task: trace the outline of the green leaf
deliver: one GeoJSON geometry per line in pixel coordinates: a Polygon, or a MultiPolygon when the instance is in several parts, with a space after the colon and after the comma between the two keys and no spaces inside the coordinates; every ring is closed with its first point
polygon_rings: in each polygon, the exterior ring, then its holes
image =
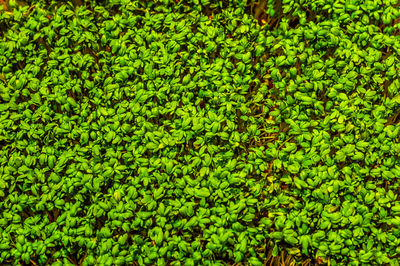
{"type": "Polygon", "coordinates": [[[160,199],[163,195],[164,191],[164,187],[159,187],[161,188],[156,189],[154,193],[154,199],[156,200],[160,199]]]}
{"type": "Polygon", "coordinates": [[[210,196],[210,193],[208,189],[206,188],[203,188],[199,189],[195,189],[194,192],[195,197],[200,198],[205,198],[210,196]]]}

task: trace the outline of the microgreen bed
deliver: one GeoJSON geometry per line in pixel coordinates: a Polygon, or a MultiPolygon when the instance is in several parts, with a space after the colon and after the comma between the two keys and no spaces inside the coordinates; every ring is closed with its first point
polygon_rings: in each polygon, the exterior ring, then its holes
{"type": "Polygon", "coordinates": [[[342,265],[399,265],[400,249],[400,203],[398,198],[400,170],[400,59],[400,7],[397,0],[362,1],[316,0],[244,1],[238,0],[76,1],[37,1],[0,1],[0,120],[0,264],[15,265],[221,265],[237,263],[261,265],[284,252],[295,263],[342,265]]]}

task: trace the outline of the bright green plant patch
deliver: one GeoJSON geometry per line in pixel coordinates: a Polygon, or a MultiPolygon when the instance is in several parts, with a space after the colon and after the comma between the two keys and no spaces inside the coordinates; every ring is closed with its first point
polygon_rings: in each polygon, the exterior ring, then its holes
{"type": "Polygon", "coordinates": [[[347,265],[398,264],[400,249],[400,204],[398,199],[400,168],[400,45],[399,28],[400,8],[397,1],[257,1],[120,1],[74,1],[65,5],[59,1],[29,1],[25,4],[10,2],[0,16],[0,264],[75,265],[130,265],[135,262],[147,265],[222,265],[239,262],[263,266],[270,248],[276,256],[284,250],[298,262],[311,257],[314,264],[347,265]]]}

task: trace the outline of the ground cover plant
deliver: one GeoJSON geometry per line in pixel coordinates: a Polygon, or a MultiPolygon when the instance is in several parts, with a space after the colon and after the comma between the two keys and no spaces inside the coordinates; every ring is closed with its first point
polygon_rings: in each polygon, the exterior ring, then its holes
{"type": "Polygon", "coordinates": [[[399,27],[400,7],[398,1],[336,1],[293,0],[271,1],[178,0],[150,1],[1,1],[0,30],[0,265],[225,265],[230,264],[263,265],[284,252],[291,263],[339,265],[399,265],[400,249],[400,203],[398,199],[400,168],[400,80],[400,46],[399,27]]]}

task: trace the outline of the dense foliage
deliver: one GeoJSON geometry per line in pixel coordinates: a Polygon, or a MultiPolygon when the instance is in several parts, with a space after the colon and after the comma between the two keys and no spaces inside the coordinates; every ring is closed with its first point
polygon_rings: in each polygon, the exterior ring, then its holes
{"type": "Polygon", "coordinates": [[[315,263],[336,265],[397,264],[400,257],[400,203],[398,199],[400,168],[400,59],[400,7],[397,0],[363,1],[359,0],[339,1],[314,0],[250,1],[188,0],[140,1],[114,0],[110,1],[75,1],[65,4],[60,1],[29,1],[23,4],[10,1],[0,15],[0,264],[107,265],[143,264],[164,265],[215,265],[238,262],[262,266],[271,248],[276,256],[283,249],[298,262],[311,257],[315,263]]]}

